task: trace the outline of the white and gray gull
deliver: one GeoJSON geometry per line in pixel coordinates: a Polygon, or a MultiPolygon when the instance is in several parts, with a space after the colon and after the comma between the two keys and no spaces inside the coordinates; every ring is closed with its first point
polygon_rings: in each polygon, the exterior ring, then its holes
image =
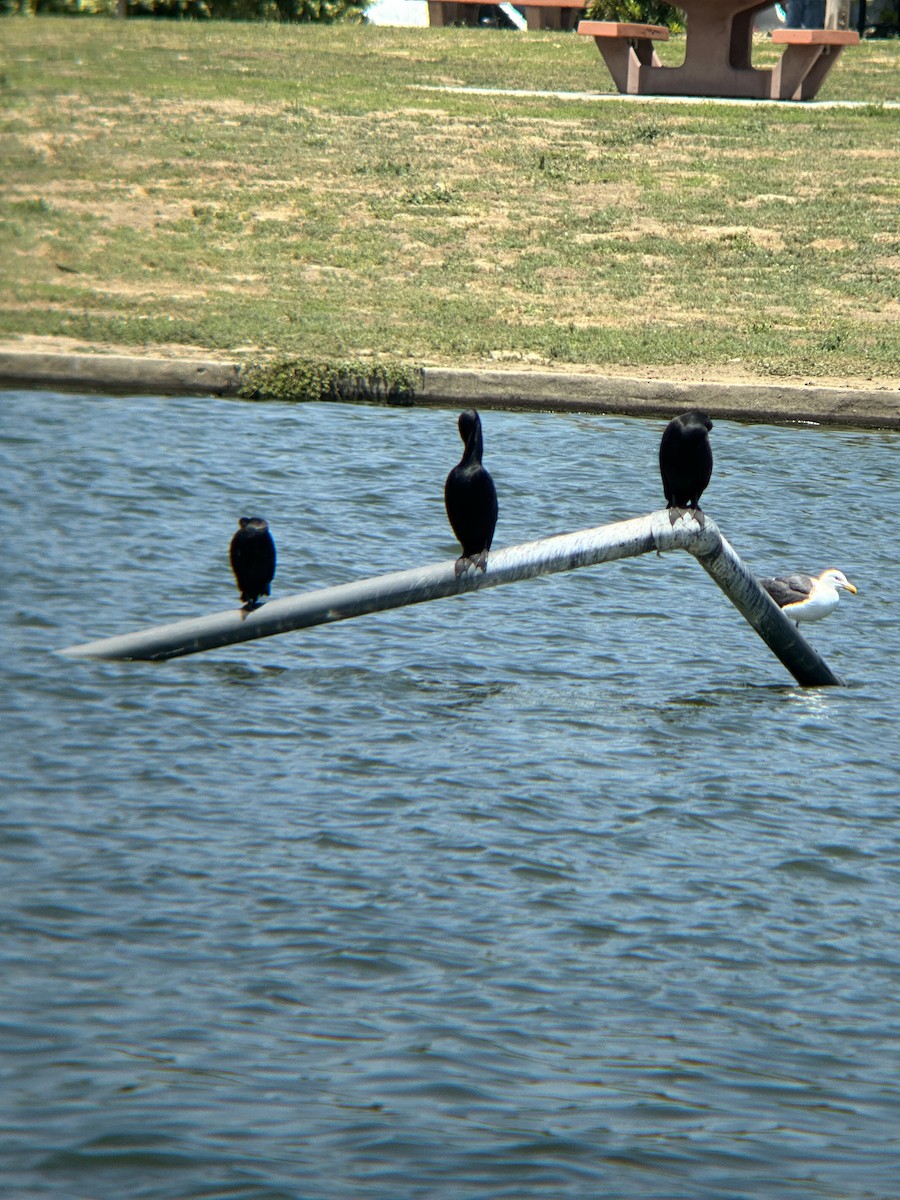
{"type": "Polygon", "coordinates": [[[818,575],[796,574],[784,577],[768,577],[759,579],[760,584],[784,612],[798,624],[802,621],[817,621],[827,616],[837,607],[840,598],[838,588],[857,595],[857,588],[850,582],[842,571],[831,568],[818,575]]]}

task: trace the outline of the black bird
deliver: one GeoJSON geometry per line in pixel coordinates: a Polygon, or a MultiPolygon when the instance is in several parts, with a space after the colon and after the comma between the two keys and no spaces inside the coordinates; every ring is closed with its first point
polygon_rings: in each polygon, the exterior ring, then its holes
{"type": "Polygon", "coordinates": [[[275,573],[276,561],[276,549],[266,521],[259,517],[240,517],[239,526],[230,543],[230,559],[242,600],[248,610],[254,609],[260,596],[270,594],[270,586],[275,573]]]}
{"type": "Polygon", "coordinates": [[[476,410],[467,410],[460,414],[458,421],[460,435],[465,444],[465,450],[459,463],[450,471],[445,484],[445,505],[451,526],[462,547],[462,554],[456,563],[456,574],[461,576],[471,565],[484,571],[498,516],[498,503],[493,479],[482,464],[483,444],[481,421],[476,410]]]}
{"type": "MultiPolygon", "coordinates": [[[[704,412],[692,410],[672,419],[663,434],[659,451],[659,466],[668,509],[689,509],[700,512],[699,500],[711,477],[713,458],[708,436],[713,424],[704,412]]],[[[678,518],[671,514],[672,524],[678,518]]]]}

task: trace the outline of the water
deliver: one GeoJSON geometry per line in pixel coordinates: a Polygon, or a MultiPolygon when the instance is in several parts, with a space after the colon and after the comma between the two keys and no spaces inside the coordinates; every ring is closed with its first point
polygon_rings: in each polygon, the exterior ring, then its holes
{"type": "MultiPolygon", "coordinates": [[[[448,557],[455,549],[442,508],[442,479],[461,451],[453,412],[7,393],[2,411],[4,800],[0,822],[0,1169],[10,1196],[98,1200],[326,1200],[773,1197],[895,1197],[900,1125],[900,874],[896,550],[896,434],[715,424],[716,470],[704,503],[747,562],[761,573],[840,566],[861,589],[809,635],[848,688],[800,691],[689,555],[650,556],[159,664],[74,663],[53,656],[59,647],[236,603],[226,546],[241,513],[265,514],[279,546],[278,595],[448,557]]],[[[501,496],[497,546],[635,515],[659,506],[658,421],[486,412],[486,458],[501,496]]]]}

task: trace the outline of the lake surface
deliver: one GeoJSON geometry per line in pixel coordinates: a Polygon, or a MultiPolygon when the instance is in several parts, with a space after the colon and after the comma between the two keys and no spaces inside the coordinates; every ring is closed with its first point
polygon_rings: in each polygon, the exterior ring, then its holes
{"type": "MultiPolygon", "coordinates": [[[[761,573],[840,566],[861,589],[808,636],[848,687],[802,691],[688,554],[651,555],[158,664],[76,663],[53,653],[69,644],[238,604],[226,550],[239,514],[266,515],[279,548],[277,596],[455,555],[442,505],[443,478],[462,452],[453,411],[7,392],[2,399],[4,796],[0,821],[0,1171],[11,1196],[96,1200],[493,1200],[897,1197],[900,1156],[900,677],[897,644],[897,434],[714,423],[715,475],[703,503],[751,568],[761,573]]],[[[485,412],[485,457],[501,497],[496,547],[637,515],[662,505],[656,458],[663,421],[485,412]]]]}

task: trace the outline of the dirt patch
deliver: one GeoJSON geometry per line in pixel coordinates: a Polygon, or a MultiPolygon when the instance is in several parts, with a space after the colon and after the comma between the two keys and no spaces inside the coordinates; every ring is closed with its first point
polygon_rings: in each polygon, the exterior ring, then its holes
{"type": "Polygon", "coordinates": [[[750,226],[698,226],[682,232],[682,240],[693,240],[700,239],[707,242],[727,241],[745,237],[753,244],[764,249],[777,250],[783,249],[785,244],[782,235],[776,231],[750,226]]]}
{"type": "MultiPolygon", "coordinates": [[[[139,347],[109,343],[88,343],[76,338],[56,336],[52,337],[22,335],[18,337],[0,339],[0,352],[24,352],[62,355],[92,353],[107,355],[113,354],[136,357],[201,360],[232,361],[233,355],[177,343],[164,343],[139,347]]],[[[258,347],[241,347],[239,352],[246,353],[257,351],[258,347]]]]}
{"type": "Polygon", "coordinates": [[[813,240],[810,244],[813,249],[833,251],[840,252],[854,249],[854,243],[846,239],[830,238],[821,238],[813,240]]]}

